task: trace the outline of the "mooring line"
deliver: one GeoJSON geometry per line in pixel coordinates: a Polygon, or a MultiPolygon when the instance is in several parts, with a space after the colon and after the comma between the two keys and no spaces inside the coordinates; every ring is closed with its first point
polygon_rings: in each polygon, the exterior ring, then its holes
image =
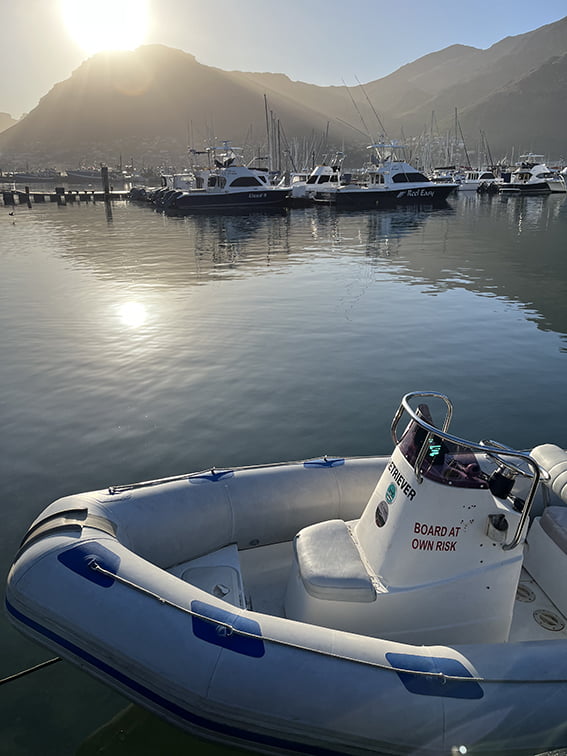
{"type": "Polygon", "coordinates": [[[55,663],[61,661],[61,657],[56,657],[45,661],[34,666],[4,678],[0,680],[0,685],[16,680],[26,675],[42,669],[55,663]]]}

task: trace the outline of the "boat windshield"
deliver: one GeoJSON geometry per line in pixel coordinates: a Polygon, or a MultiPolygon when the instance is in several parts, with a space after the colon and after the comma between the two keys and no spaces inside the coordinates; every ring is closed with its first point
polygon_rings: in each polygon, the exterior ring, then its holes
{"type": "Polygon", "coordinates": [[[244,187],[261,186],[263,183],[254,176],[239,176],[232,181],[228,186],[235,187],[244,187]]]}
{"type": "Polygon", "coordinates": [[[429,183],[430,181],[424,174],[417,172],[400,172],[392,176],[392,181],[395,183],[411,183],[415,182],[424,183],[429,183]]]}
{"type": "Polygon", "coordinates": [[[220,189],[224,188],[226,183],[226,179],[224,176],[220,176],[215,174],[209,175],[207,186],[208,184],[208,188],[216,188],[220,189]]]}
{"type": "MultiPolygon", "coordinates": [[[[461,488],[484,489],[488,488],[488,475],[482,471],[474,454],[468,447],[448,441],[432,434],[429,439],[428,448],[421,466],[421,474],[426,478],[442,484],[461,488]]],[[[420,451],[428,434],[426,430],[412,419],[401,437],[398,447],[409,464],[414,467],[420,451]]],[[[422,404],[418,408],[417,415],[430,425],[434,425],[428,405],[422,404]]]]}

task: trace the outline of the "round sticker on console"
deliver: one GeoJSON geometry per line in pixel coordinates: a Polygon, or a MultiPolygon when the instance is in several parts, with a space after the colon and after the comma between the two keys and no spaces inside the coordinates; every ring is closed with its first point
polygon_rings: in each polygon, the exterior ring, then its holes
{"type": "Polygon", "coordinates": [[[377,527],[383,527],[387,520],[389,511],[388,504],[383,499],[378,505],[376,509],[375,516],[375,520],[377,527]]]}

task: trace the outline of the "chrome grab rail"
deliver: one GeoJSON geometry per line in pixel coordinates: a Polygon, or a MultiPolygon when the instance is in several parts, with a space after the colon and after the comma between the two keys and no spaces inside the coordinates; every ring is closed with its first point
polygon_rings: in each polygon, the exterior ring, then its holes
{"type": "Polygon", "coordinates": [[[530,513],[534,497],[542,475],[538,465],[529,453],[508,448],[493,441],[488,442],[484,441],[477,443],[466,440],[448,433],[448,429],[453,413],[453,407],[450,400],[446,395],[436,392],[417,391],[405,394],[392,421],[391,432],[394,443],[397,447],[401,440],[397,436],[397,428],[404,412],[427,433],[416,458],[414,470],[419,483],[423,481],[421,469],[432,436],[464,447],[474,452],[478,452],[492,457],[505,466],[506,462],[502,457],[511,457],[520,459],[528,465],[529,471],[525,471],[510,462],[510,468],[516,473],[532,479],[530,488],[514,535],[511,541],[502,545],[503,550],[509,550],[515,548],[520,541],[522,531],[530,513]],[[447,409],[442,428],[438,428],[428,423],[410,406],[409,402],[417,397],[442,400],[445,404],[447,409]]]}

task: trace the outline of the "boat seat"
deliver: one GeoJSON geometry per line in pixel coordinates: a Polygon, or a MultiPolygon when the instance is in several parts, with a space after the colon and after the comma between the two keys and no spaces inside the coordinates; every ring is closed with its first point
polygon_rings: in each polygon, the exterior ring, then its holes
{"type": "Polygon", "coordinates": [[[567,507],[559,506],[548,506],[544,510],[542,515],[534,519],[527,536],[527,548],[524,559],[524,566],[529,573],[536,581],[562,614],[567,614],[567,584],[564,579],[567,569],[567,507]]]}
{"type": "Polygon", "coordinates": [[[556,545],[567,555],[567,507],[557,506],[548,506],[544,511],[541,517],[541,527],[556,545]]]}
{"type": "MultiPolygon", "coordinates": [[[[564,577],[567,567],[567,507],[552,504],[545,507],[541,516],[535,517],[528,532],[524,566],[562,613],[567,613],[567,586],[564,577]]],[[[537,463],[549,476],[542,482],[567,505],[567,455],[564,450],[554,444],[545,444],[534,448],[530,454],[537,463]]]]}
{"type": "MultiPolygon", "coordinates": [[[[553,504],[545,507],[541,516],[534,519],[527,536],[528,548],[525,555],[524,566],[562,613],[567,612],[567,586],[564,577],[567,567],[567,507],[553,504]]],[[[554,444],[545,444],[534,448],[530,454],[537,463],[549,476],[542,482],[567,505],[567,455],[564,450],[554,444]]]]}
{"type": "Polygon", "coordinates": [[[543,481],[549,488],[567,504],[567,453],[561,448],[553,444],[545,444],[536,447],[531,451],[530,455],[537,463],[540,467],[548,473],[549,479],[543,481]]]}
{"type": "Polygon", "coordinates": [[[315,598],[339,601],[362,602],[371,602],[375,600],[376,594],[371,578],[363,562],[348,525],[342,520],[336,519],[306,527],[296,537],[294,544],[300,576],[307,592],[315,598]]]}

